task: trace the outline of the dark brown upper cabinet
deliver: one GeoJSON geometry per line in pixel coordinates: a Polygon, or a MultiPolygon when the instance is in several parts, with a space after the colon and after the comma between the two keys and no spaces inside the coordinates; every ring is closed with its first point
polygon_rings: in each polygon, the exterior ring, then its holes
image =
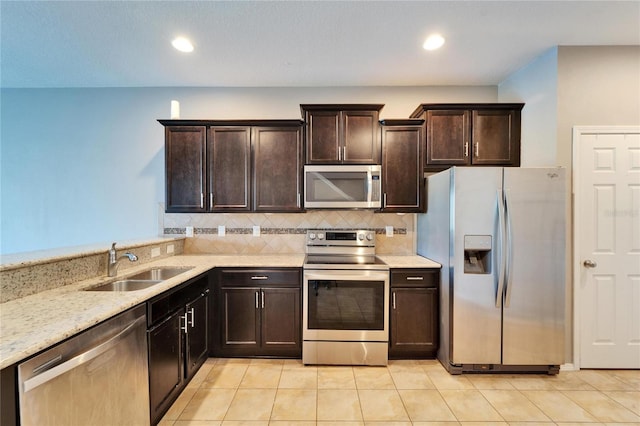
{"type": "Polygon", "coordinates": [[[254,211],[302,211],[302,166],[303,147],[301,126],[295,128],[279,127],[256,127],[252,129],[254,196],[254,211]]]}
{"type": "Polygon", "coordinates": [[[382,120],[382,158],[383,188],[383,212],[423,212],[425,208],[424,183],[423,173],[424,163],[424,147],[425,143],[423,119],[407,119],[403,120],[382,120]]]}
{"type": "Polygon", "coordinates": [[[411,117],[424,119],[426,128],[426,141],[425,170],[442,170],[448,167],[457,165],[520,166],[520,133],[521,111],[525,104],[422,104],[412,113],[411,117]]]}
{"type": "Polygon", "coordinates": [[[167,212],[225,212],[242,211],[297,212],[302,211],[301,201],[303,148],[301,120],[159,120],[166,127],[166,162],[167,212]]]}
{"type": "Polygon", "coordinates": [[[238,126],[228,127],[209,127],[208,132],[207,144],[208,148],[208,205],[210,211],[251,211],[251,189],[250,185],[251,169],[251,127],[245,126],[238,126]]]}
{"type": "Polygon", "coordinates": [[[381,149],[380,136],[379,111],[385,105],[379,104],[302,104],[301,109],[305,124],[306,164],[380,164],[381,149]]]}
{"type": "Polygon", "coordinates": [[[205,171],[206,153],[206,126],[171,126],[165,128],[165,152],[166,174],[166,212],[202,212],[206,211],[204,196],[206,192],[206,175],[205,171]]]}

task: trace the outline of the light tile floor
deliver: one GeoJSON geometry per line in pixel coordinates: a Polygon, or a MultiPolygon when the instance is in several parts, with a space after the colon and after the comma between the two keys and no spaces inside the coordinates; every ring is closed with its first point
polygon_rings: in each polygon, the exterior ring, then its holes
{"type": "Polygon", "coordinates": [[[451,375],[435,360],[415,360],[391,361],[387,367],[304,366],[299,360],[218,359],[210,358],[202,367],[161,421],[160,426],[269,425],[335,425],[339,426],[366,425],[514,425],[522,426],[595,424],[604,425],[640,425],[640,370],[585,370],[561,373],[557,376],[535,375],[451,375]]]}

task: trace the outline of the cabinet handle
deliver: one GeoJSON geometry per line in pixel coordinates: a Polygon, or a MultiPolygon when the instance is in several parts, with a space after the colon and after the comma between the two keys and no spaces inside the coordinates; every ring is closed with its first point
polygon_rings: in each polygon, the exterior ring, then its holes
{"type": "Polygon", "coordinates": [[[386,207],[387,205],[387,195],[385,192],[383,195],[383,207],[386,207]]]}
{"type": "Polygon", "coordinates": [[[342,161],[342,148],[340,147],[338,147],[338,161],[342,161]]]}
{"type": "Polygon", "coordinates": [[[251,280],[267,280],[268,278],[268,276],[253,276],[252,275],[251,280]]]}
{"type": "Polygon", "coordinates": [[[392,307],[395,311],[396,307],[396,292],[393,292],[392,295],[392,307]]]}
{"type": "Polygon", "coordinates": [[[201,192],[201,199],[200,208],[204,208],[204,194],[205,193],[201,192]]]}
{"type": "Polygon", "coordinates": [[[300,193],[297,193],[297,206],[299,209],[301,205],[300,203],[301,197],[300,193]]]}
{"type": "Polygon", "coordinates": [[[467,157],[468,157],[468,153],[469,143],[467,142],[465,142],[464,147],[464,156],[467,157]]]}
{"type": "Polygon", "coordinates": [[[255,293],[255,308],[258,309],[259,309],[259,293],[257,290],[255,293]]]}
{"type": "Polygon", "coordinates": [[[421,276],[413,276],[409,277],[406,277],[406,280],[417,280],[422,281],[423,279],[423,277],[421,276]]]}
{"type": "Polygon", "coordinates": [[[261,308],[264,309],[265,305],[265,295],[264,291],[261,291],[261,308]]]}
{"type": "Polygon", "coordinates": [[[195,315],[194,308],[192,307],[189,312],[191,316],[190,325],[192,328],[195,327],[195,315]]]}
{"type": "Polygon", "coordinates": [[[476,142],[475,145],[475,156],[476,158],[479,157],[479,142],[476,142]]]}
{"type": "Polygon", "coordinates": [[[343,161],[344,161],[348,160],[346,158],[346,145],[342,148],[343,150],[343,161]]]}
{"type": "Polygon", "coordinates": [[[186,312],[184,316],[180,316],[180,320],[184,320],[184,326],[179,327],[186,333],[184,334],[188,334],[188,330],[187,326],[188,322],[187,317],[188,314],[186,312]]]}
{"type": "Polygon", "coordinates": [[[214,205],[214,196],[213,192],[210,192],[210,207],[211,209],[214,205]]]}

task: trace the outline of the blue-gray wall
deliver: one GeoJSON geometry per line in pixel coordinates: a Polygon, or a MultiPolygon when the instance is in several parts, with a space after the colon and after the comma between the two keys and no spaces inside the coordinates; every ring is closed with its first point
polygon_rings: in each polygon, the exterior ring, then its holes
{"type": "Polygon", "coordinates": [[[3,89],[1,93],[0,132],[1,240],[0,253],[12,253],[157,236],[160,205],[164,200],[164,132],[157,119],[169,117],[171,99],[180,100],[182,118],[242,119],[253,118],[300,118],[299,104],[304,103],[385,103],[381,116],[388,118],[408,117],[421,102],[497,102],[497,86],[482,87],[376,87],[318,88],[115,88],[93,89],[3,89]]]}

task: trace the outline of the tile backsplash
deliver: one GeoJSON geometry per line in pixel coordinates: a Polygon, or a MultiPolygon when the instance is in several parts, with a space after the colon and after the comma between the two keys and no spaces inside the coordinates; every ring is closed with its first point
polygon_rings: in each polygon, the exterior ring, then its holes
{"type": "Polygon", "coordinates": [[[163,213],[162,233],[168,236],[185,235],[186,227],[193,227],[194,237],[185,239],[184,254],[271,254],[304,253],[304,240],[307,229],[367,229],[376,231],[376,251],[381,254],[409,255],[415,253],[415,214],[376,213],[364,210],[327,211],[323,210],[303,213],[219,213],[203,214],[163,213]],[[393,237],[386,237],[386,226],[393,226],[393,237]],[[253,236],[253,226],[260,226],[260,236],[253,236]],[[225,235],[219,235],[218,226],[225,226],[225,235]]]}

